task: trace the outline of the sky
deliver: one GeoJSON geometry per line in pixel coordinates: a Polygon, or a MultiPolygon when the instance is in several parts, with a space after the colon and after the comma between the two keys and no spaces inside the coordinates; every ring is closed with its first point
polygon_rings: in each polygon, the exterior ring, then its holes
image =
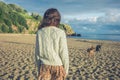
{"type": "Polygon", "coordinates": [[[62,17],[62,19],[61,23],[69,24],[73,29],[76,33],[80,33],[103,34],[120,34],[120,0],[0,0],[0,1],[4,1],[6,3],[11,3],[16,4],[22,7],[27,10],[27,11],[31,13],[31,12],[40,13],[38,14],[43,15],[45,11],[49,8],[57,8],[59,11],[62,17]]]}

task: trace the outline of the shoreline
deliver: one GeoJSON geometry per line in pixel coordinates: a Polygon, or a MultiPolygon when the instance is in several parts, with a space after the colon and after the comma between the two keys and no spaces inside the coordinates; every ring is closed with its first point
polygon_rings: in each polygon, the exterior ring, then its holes
{"type": "Polygon", "coordinates": [[[107,41],[111,41],[116,42],[120,42],[120,40],[114,40],[102,39],[93,39],[87,38],[75,37],[67,37],[70,38],[78,39],[87,40],[94,40],[107,41]]]}
{"type": "MultiPolygon", "coordinates": [[[[108,40],[96,39],[88,39],[77,37],[67,37],[67,39],[73,39],[85,41],[98,41],[105,42],[103,41],[108,42],[120,42],[119,40],[114,41],[116,40],[108,40]]],[[[15,36],[22,35],[20,36],[25,35],[31,36],[29,35],[34,36],[36,36],[36,34],[26,34],[22,33],[24,34],[20,33],[16,34],[15,32],[15,34],[11,33],[7,34],[9,33],[0,33],[0,36],[9,36],[7,35],[15,36]]]]}
{"type": "Polygon", "coordinates": [[[84,34],[80,37],[76,36],[71,36],[69,37],[78,38],[86,39],[97,40],[102,40],[115,41],[120,42],[120,37],[119,39],[120,35],[120,34],[84,34]]]}

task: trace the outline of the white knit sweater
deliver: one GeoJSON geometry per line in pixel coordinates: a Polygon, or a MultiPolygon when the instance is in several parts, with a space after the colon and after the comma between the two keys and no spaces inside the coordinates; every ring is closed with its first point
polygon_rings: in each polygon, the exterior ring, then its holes
{"type": "Polygon", "coordinates": [[[36,37],[36,41],[35,56],[38,67],[40,65],[38,64],[43,64],[57,66],[63,65],[65,69],[67,75],[68,73],[69,65],[69,61],[68,50],[66,36],[64,31],[54,26],[49,26],[51,27],[46,27],[39,30],[38,31],[36,37]]]}

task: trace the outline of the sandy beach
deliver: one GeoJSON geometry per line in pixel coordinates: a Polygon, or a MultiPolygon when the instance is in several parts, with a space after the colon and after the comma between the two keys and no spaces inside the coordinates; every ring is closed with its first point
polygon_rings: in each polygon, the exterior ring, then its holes
{"type": "MultiPolygon", "coordinates": [[[[69,53],[70,63],[69,74],[66,79],[67,80],[120,80],[120,42],[109,41],[95,40],[89,40],[79,39],[67,38],[68,42],[69,53]],[[99,52],[95,52],[95,60],[93,60],[93,58],[88,57],[87,47],[88,48],[90,48],[90,46],[94,46],[94,47],[98,44],[102,44],[101,51],[99,52]]],[[[31,34],[0,34],[0,80],[37,80],[37,69],[34,62],[35,62],[34,56],[35,42],[35,35],[31,34]]]]}

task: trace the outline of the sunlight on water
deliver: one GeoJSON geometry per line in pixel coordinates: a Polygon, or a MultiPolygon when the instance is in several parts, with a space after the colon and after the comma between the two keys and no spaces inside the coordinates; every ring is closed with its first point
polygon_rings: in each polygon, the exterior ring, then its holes
{"type": "Polygon", "coordinates": [[[82,36],[80,37],[72,37],[74,38],[78,38],[87,39],[100,40],[107,40],[116,41],[120,41],[120,34],[82,34],[82,36]]]}

